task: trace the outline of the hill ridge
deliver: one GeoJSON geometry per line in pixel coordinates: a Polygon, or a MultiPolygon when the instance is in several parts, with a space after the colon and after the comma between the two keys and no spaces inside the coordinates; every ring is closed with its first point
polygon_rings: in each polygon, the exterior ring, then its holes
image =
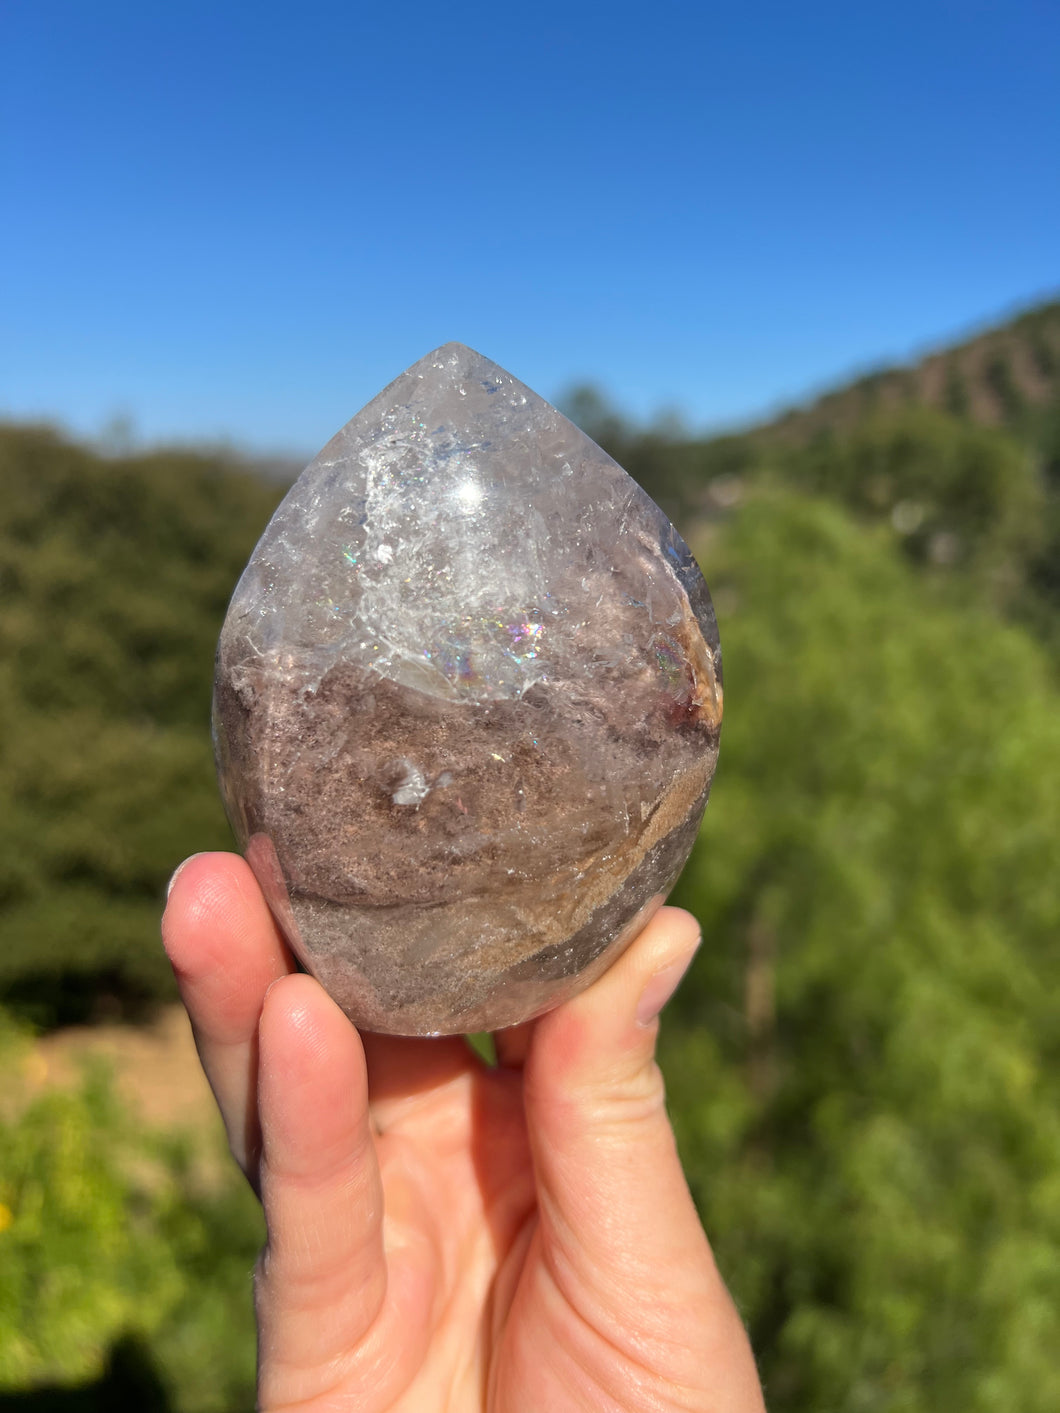
{"type": "Polygon", "coordinates": [[[796,440],[823,430],[844,430],[871,414],[920,405],[960,416],[978,424],[1000,426],[1016,424],[1060,399],[1060,296],[1025,307],[1007,319],[988,324],[966,338],[929,349],[915,361],[884,366],[851,378],[751,425],[750,434],[777,434],[796,440]]]}

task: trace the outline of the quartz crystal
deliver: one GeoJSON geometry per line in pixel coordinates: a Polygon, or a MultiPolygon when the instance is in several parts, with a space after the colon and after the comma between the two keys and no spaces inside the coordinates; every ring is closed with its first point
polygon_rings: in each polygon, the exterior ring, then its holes
{"type": "Polygon", "coordinates": [[[368,1030],[416,1035],[499,1029],[537,1015],[586,986],[620,955],[673,885],[695,838],[715,765],[722,706],[720,657],[714,612],[699,568],[667,518],[619,466],[559,412],[495,364],[460,344],[448,344],[412,366],[349,422],[301,475],[270,521],[235,590],[218,647],[214,723],[219,778],[230,821],[290,947],[355,1022],[368,1030]]]}

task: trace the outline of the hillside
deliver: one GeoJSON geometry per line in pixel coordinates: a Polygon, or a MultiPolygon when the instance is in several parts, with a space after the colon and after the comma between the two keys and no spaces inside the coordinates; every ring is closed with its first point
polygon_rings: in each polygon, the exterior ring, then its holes
{"type": "Polygon", "coordinates": [[[230,838],[213,786],[209,734],[210,676],[216,633],[235,579],[278,497],[278,491],[223,457],[170,452],[107,459],[70,443],[45,428],[0,427],[0,703],[4,725],[0,746],[0,931],[0,996],[42,1024],[128,1014],[142,1000],[171,993],[171,979],[154,937],[162,888],[175,859],[194,848],[225,846],[230,838]]]}
{"type": "Polygon", "coordinates": [[[945,412],[980,425],[1022,428],[1060,400],[1060,300],[1039,305],[954,345],[931,352],[910,366],[886,367],[864,375],[774,419],[763,430],[795,441],[825,430],[842,431],[877,413],[912,407],[925,407],[945,412]]]}
{"type": "Polygon", "coordinates": [[[948,579],[958,593],[979,596],[1035,630],[1060,662],[1060,301],[1033,308],[964,342],[936,352],[912,367],[886,370],[841,386],[810,404],[737,434],[693,439],[631,425],[591,386],[573,390],[565,409],[651,492],[690,537],[700,523],[723,517],[756,489],[780,485],[835,500],[865,523],[886,526],[908,558],[927,574],[948,579]]]}
{"type": "MultiPolygon", "coordinates": [[[[715,595],[726,660],[726,718],[718,774],[703,830],[675,896],[703,922],[705,945],[663,1022],[660,1056],[688,1180],[754,1343],[774,1413],[838,1409],[1053,1413],[1060,1401],[1060,1021],[1060,899],[1056,885],[1060,707],[1060,440],[1049,441],[1048,404],[994,423],[922,400],[818,422],[705,441],[640,431],[584,401],[581,419],[682,521],[715,595]]],[[[88,1022],[109,1046],[114,1026],[165,1013],[174,992],[157,934],[166,877],[183,854],[230,843],[213,776],[208,721],[214,645],[230,590],[280,491],[228,457],[180,452],[103,457],[42,428],[0,427],[0,1063],[27,1076],[21,1021],[54,1033],[34,1054],[57,1068],[70,1022],[88,1022]]],[[[44,1086],[26,1107],[0,1106],[0,1307],[20,1314],[0,1324],[0,1405],[45,1407],[48,1386],[73,1406],[101,1405],[131,1347],[157,1395],[108,1406],[166,1407],[174,1413],[241,1413],[254,1405],[250,1272],[261,1228],[249,1191],[196,1187],[201,1160],[216,1164],[213,1126],[180,1145],[158,1142],[97,1079],[82,1093],[44,1086]]],[[[110,1047],[145,1068],[142,1044],[110,1047]]]]}

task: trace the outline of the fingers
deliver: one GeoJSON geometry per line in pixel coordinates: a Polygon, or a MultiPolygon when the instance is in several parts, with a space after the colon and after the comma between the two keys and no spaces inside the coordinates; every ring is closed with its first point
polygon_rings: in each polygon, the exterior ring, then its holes
{"type": "Polygon", "coordinates": [[[163,940],[191,1021],[201,1061],[219,1105],[234,1156],[254,1183],[260,1138],[255,1098],[258,1023],[265,994],[271,983],[295,968],[248,865],[236,855],[216,853],[193,856],[174,875],[162,925],[163,940]]]}
{"type": "Polygon", "coordinates": [[[262,1127],[261,1185],[268,1235],[257,1287],[262,1369],[272,1388],[265,1405],[311,1397],[322,1390],[306,1387],[302,1381],[316,1370],[334,1372],[340,1357],[357,1347],[381,1310],[386,1288],[382,1230],[383,1196],[368,1115],[366,1066],[358,1034],[314,979],[294,974],[276,983],[267,995],[261,1017],[258,1093],[262,1127]]]}
{"type": "Polygon", "coordinates": [[[413,1038],[366,1033],[362,1037],[370,1081],[372,1118],[379,1131],[384,1132],[405,1115],[422,1109],[425,1097],[475,1069],[478,1063],[461,1037],[413,1038]]]}
{"type": "Polygon", "coordinates": [[[524,1064],[529,1048],[530,1039],[533,1032],[534,1022],[530,1021],[494,1033],[493,1037],[496,1051],[498,1065],[504,1068],[518,1069],[524,1064]]]}
{"type": "Polygon", "coordinates": [[[620,1343],[626,1330],[639,1328],[660,1351],[680,1346],[679,1324],[688,1320],[687,1348],[703,1350],[703,1330],[721,1350],[738,1351],[749,1390],[758,1387],[743,1330],[716,1268],[687,1188],[666,1111],[662,1078],[654,1060],[657,1016],[692,960],[699,938],[695,920],[679,910],[664,907],[611,970],[584,993],[536,1022],[525,1063],[524,1098],[540,1200],[541,1232],[550,1266],[565,1295],[596,1328],[607,1327],[620,1343]]]}

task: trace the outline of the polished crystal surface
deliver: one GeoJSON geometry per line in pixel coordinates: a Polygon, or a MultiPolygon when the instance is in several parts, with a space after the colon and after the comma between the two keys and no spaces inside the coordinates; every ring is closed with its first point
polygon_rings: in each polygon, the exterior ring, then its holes
{"type": "Polygon", "coordinates": [[[559,412],[488,359],[450,343],[414,364],[349,422],[300,476],[268,525],[233,595],[218,647],[213,724],[220,782],[232,826],[296,955],[361,1027],[402,1035],[498,1029],[536,1015],[587,985],[619,955],[672,886],[694,840],[715,765],[722,704],[716,623],[706,586],[688,548],[660,510],[619,466],[559,412]]]}

